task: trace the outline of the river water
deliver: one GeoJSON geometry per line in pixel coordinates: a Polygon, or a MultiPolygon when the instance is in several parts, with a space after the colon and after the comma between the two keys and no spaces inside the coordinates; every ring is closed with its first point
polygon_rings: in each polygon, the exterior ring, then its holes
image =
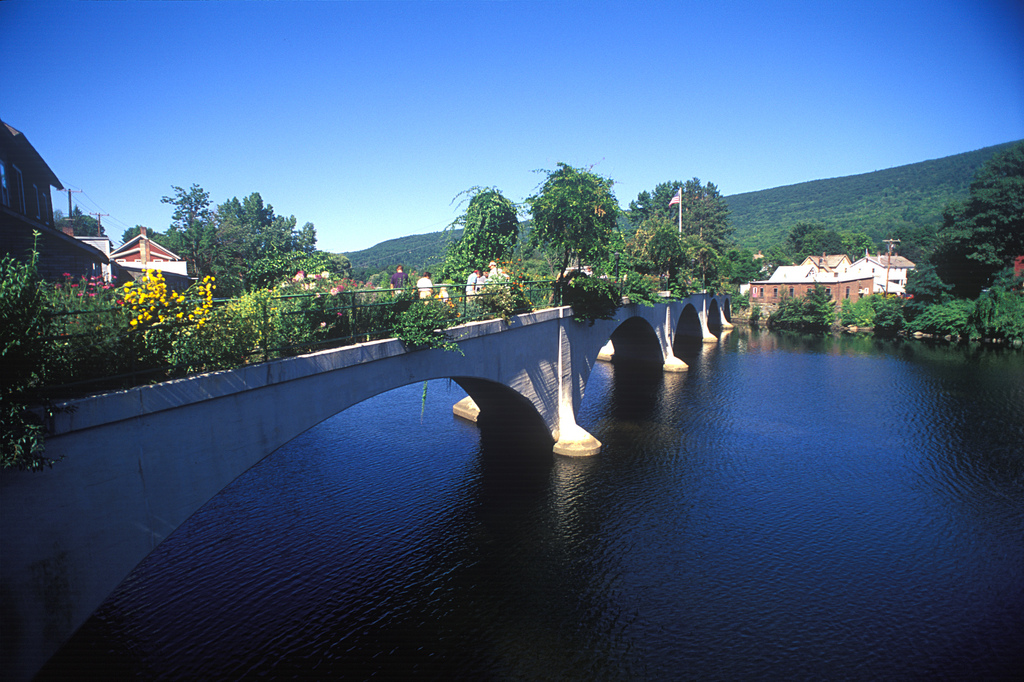
{"type": "Polygon", "coordinates": [[[605,444],[598,457],[560,458],[504,433],[485,434],[451,416],[451,406],[465,394],[444,380],[409,386],[364,402],[313,429],[261,462],[197,513],[140,565],[44,671],[42,679],[128,678],[135,679],[808,680],[969,680],[1021,678],[1024,661],[1024,353],[855,337],[818,339],[737,328],[717,344],[687,344],[676,351],[692,368],[681,375],[598,363],[577,421],[605,444]]]}

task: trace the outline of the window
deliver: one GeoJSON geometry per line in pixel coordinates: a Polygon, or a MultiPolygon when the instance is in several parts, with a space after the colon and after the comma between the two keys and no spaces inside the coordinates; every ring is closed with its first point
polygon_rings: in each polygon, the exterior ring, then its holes
{"type": "Polygon", "coordinates": [[[778,287],[774,287],[773,290],[773,297],[777,298],[778,296],[778,287]]]}
{"type": "Polygon", "coordinates": [[[5,206],[10,206],[10,201],[7,176],[6,163],[0,158],[0,203],[5,206]]]}
{"type": "Polygon", "coordinates": [[[37,220],[41,218],[41,214],[40,197],[37,184],[33,184],[33,190],[35,205],[35,216],[37,220]]]}
{"type": "Polygon", "coordinates": [[[14,198],[17,203],[13,207],[21,213],[26,214],[26,209],[24,189],[23,179],[21,171],[18,167],[12,164],[12,168],[14,172],[13,177],[14,184],[13,188],[14,192],[14,198]]]}
{"type": "Polygon", "coordinates": [[[826,287],[825,289],[827,298],[830,299],[832,298],[832,292],[830,287],[826,287]]]}
{"type": "Polygon", "coordinates": [[[789,293],[790,297],[793,297],[795,294],[795,288],[792,286],[790,286],[789,289],[789,293]]]}

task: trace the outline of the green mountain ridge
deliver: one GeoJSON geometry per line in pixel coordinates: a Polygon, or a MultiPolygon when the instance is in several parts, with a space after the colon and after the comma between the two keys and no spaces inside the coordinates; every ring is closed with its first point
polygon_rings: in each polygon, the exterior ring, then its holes
{"type": "MultiPolygon", "coordinates": [[[[828,228],[843,232],[864,232],[880,246],[883,239],[925,231],[933,233],[941,226],[943,209],[949,201],[967,199],[970,184],[979,168],[993,156],[1019,142],[1015,141],[964,153],[857,175],[815,180],[774,188],[726,196],[736,243],[741,247],[761,250],[784,242],[791,228],[799,221],[818,221],[828,228]]],[[[408,271],[436,268],[443,262],[446,244],[461,237],[461,231],[441,231],[391,239],[364,250],[344,253],[352,263],[354,275],[359,279],[403,263],[408,271]]]]}
{"type": "Polygon", "coordinates": [[[949,201],[967,199],[970,184],[979,168],[994,155],[1017,143],[1009,142],[974,151],[857,175],[811,181],[769,189],[726,196],[731,211],[730,218],[737,244],[744,247],[764,249],[783,242],[792,226],[799,221],[819,221],[827,228],[842,232],[863,232],[878,244],[884,239],[924,228],[941,226],[943,209],[949,201]]]}

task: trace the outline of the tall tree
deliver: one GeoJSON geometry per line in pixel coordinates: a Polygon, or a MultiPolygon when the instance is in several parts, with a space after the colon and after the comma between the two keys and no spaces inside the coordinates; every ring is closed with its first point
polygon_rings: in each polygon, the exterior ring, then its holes
{"type": "Polygon", "coordinates": [[[533,223],[530,238],[531,244],[547,248],[561,274],[571,263],[604,260],[611,233],[616,229],[619,207],[612,191],[613,181],[589,171],[558,163],[557,169],[549,172],[538,193],[527,198],[526,202],[531,211],[533,223]]]}
{"type": "Polygon", "coordinates": [[[938,275],[945,282],[953,286],[955,296],[965,298],[976,298],[983,288],[987,287],[999,271],[1011,265],[1015,256],[1024,255],[1024,141],[991,158],[979,171],[971,185],[968,200],[963,204],[952,202],[947,205],[937,247],[932,257],[938,275]]]}
{"type": "Polygon", "coordinates": [[[218,255],[218,225],[216,213],[210,208],[210,195],[197,184],[193,184],[188,190],[173,185],[174,195],[162,197],[161,202],[173,205],[172,223],[166,234],[170,242],[170,247],[188,262],[191,276],[200,277],[216,274],[216,263],[218,255]]]}
{"type": "Polygon", "coordinates": [[[495,188],[474,187],[462,193],[469,198],[466,211],[450,224],[449,229],[453,231],[461,229],[463,234],[459,240],[448,243],[441,277],[461,282],[477,267],[485,266],[490,260],[505,260],[512,257],[519,234],[519,207],[495,188]]]}
{"type": "Polygon", "coordinates": [[[709,182],[702,186],[698,178],[693,178],[682,185],[682,223],[684,235],[694,235],[704,241],[718,252],[724,252],[731,244],[733,231],[729,221],[729,211],[727,203],[713,183],[709,182]]]}

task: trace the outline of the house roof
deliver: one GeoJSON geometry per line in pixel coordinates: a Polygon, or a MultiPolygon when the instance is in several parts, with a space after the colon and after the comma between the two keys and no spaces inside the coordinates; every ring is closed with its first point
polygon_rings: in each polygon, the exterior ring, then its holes
{"type": "MultiPolygon", "coordinates": [[[[119,247],[109,255],[111,260],[131,254],[139,251],[140,247],[139,243],[143,236],[140,234],[119,247]]],[[[176,254],[169,249],[150,239],[149,238],[151,254],[157,254],[170,260],[183,260],[176,254]]]]}
{"type": "Polygon", "coordinates": [[[44,181],[60,190],[65,189],[57,177],[22,133],[6,122],[0,121],[0,142],[7,151],[11,162],[17,165],[34,178],[44,181]]]}
{"type": "Polygon", "coordinates": [[[810,284],[814,283],[827,285],[858,281],[871,278],[860,274],[837,273],[818,271],[816,267],[805,265],[797,266],[779,266],[768,280],[757,281],[750,284],[768,285],[810,284]]]}
{"type": "Polygon", "coordinates": [[[882,266],[885,266],[897,268],[915,268],[915,263],[904,257],[897,255],[890,256],[886,254],[878,257],[877,259],[882,266]]]}
{"type": "Polygon", "coordinates": [[[916,267],[915,263],[904,257],[895,254],[890,257],[887,253],[882,255],[867,255],[854,263],[854,265],[867,262],[873,263],[883,268],[887,267],[894,268],[912,269],[916,267]]]}
{"type": "Polygon", "coordinates": [[[830,269],[834,269],[842,265],[844,260],[849,263],[848,257],[844,254],[826,254],[819,256],[811,255],[806,257],[800,265],[812,265],[816,267],[822,267],[830,269]]]}

